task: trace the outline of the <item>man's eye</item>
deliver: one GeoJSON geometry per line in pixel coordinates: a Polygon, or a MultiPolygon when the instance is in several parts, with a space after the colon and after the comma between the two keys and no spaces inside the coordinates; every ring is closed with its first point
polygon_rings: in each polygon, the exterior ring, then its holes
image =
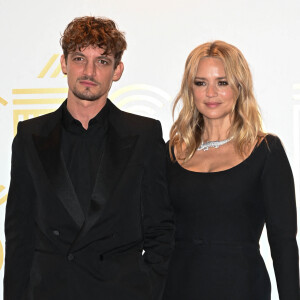
{"type": "Polygon", "coordinates": [[[226,81],[219,81],[218,84],[220,86],[227,86],[228,84],[228,82],[226,81]]]}
{"type": "Polygon", "coordinates": [[[205,82],[201,81],[196,81],[193,83],[197,86],[204,86],[205,84],[205,82]]]}
{"type": "Polygon", "coordinates": [[[101,59],[100,58],[99,63],[105,65],[109,63],[105,60],[101,59]]]}
{"type": "Polygon", "coordinates": [[[83,61],[83,58],[81,57],[74,57],[73,60],[76,61],[83,61]]]}

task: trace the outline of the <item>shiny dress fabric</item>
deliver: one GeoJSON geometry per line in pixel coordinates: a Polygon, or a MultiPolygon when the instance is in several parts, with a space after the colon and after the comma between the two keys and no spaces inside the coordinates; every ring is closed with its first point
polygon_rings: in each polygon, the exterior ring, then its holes
{"type": "Polygon", "coordinates": [[[173,204],[176,218],[175,250],[172,257],[163,300],[271,300],[271,288],[269,276],[259,250],[259,240],[265,223],[271,250],[280,300],[299,300],[299,263],[296,235],[297,230],[295,196],[292,172],[286,155],[281,143],[277,137],[269,135],[253,151],[247,159],[233,168],[224,171],[209,173],[204,173],[189,171],[183,168],[176,162],[168,161],[168,176],[170,197],[173,204]]]}

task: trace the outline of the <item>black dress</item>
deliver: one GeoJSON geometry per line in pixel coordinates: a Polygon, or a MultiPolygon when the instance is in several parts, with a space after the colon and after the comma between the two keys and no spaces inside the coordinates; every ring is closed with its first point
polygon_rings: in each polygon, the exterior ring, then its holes
{"type": "Polygon", "coordinates": [[[163,300],[271,300],[271,288],[269,276],[259,250],[259,241],[265,222],[267,227],[268,238],[271,250],[280,300],[299,300],[299,261],[296,234],[297,229],[295,197],[293,178],[290,166],[287,157],[280,141],[277,137],[268,135],[264,141],[256,147],[248,158],[236,166],[224,171],[208,173],[193,172],[185,169],[176,162],[168,161],[168,176],[170,196],[174,207],[176,222],[175,247],[170,266],[163,300]]]}

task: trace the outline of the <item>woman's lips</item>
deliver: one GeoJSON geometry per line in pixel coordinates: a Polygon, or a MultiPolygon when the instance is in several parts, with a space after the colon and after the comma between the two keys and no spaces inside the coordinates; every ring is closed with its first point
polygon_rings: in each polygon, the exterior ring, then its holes
{"type": "Polygon", "coordinates": [[[222,103],[216,102],[209,102],[204,104],[210,108],[214,108],[217,107],[222,103]]]}

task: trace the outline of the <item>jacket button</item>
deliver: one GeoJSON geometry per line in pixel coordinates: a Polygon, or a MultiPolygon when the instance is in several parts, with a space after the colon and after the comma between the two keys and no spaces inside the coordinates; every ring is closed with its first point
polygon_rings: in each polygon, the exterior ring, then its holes
{"type": "Polygon", "coordinates": [[[53,230],[53,234],[56,236],[59,236],[60,234],[61,233],[57,230],[53,230]]]}
{"type": "Polygon", "coordinates": [[[74,260],[74,255],[70,253],[69,255],[68,253],[67,259],[70,261],[74,260]]]}
{"type": "Polygon", "coordinates": [[[196,238],[195,240],[194,238],[194,243],[197,245],[203,245],[204,243],[203,239],[196,238]]]}

